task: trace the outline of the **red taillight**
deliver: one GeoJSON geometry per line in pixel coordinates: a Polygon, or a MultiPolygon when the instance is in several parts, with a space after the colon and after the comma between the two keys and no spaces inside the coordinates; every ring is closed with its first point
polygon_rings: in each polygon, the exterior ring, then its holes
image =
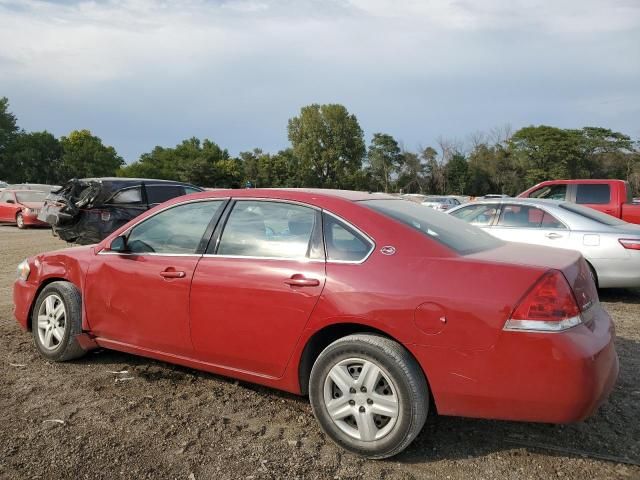
{"type": "Polygon", "coordinates": [[[561,331],[581,323],[580,310],[577,304],[573,293],[567,281],[562,273],[556,270],[550,270],[542,276],[520,302],[505,325],[505,330],[561,331]]]}
{"type": "Polygon", "coordinates": [[[626,249],[636,250],[640,250],[640,239],[618,239],[619,243],[626,249]]]}

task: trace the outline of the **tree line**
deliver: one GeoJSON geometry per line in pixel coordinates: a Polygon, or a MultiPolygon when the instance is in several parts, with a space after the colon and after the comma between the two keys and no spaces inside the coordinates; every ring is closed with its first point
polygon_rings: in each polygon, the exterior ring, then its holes
{"type": "Polygon", "coordinates": [[[0,98],[0,179],[13,183],[37,183],[60,184],[71,178],[112,176],[172,179],[207,187],[229,188],[252,187],[319,187],[391,192],[466,195],[476,196],[492,193],[516,194],[543,180],[565,178],[617,178],[629,181],[636,193],[640,190],[640,143],[622,133],[599,127],[564,129],[544,125],[524,127],[514,132],[507,126],[471,135],[465,142],[441,138],[434,145],[412,150],[405,149],[393,136],[382,132],[374,133],[368,145],[356,116],[339,104],[309,105],[302,108],[299,114],[288,121],[287,130],[290,146],[276,153],[265,152],[258,148],[231,156],[228,151],[209,139],[189,138],[174,147],[157,146],[130,164],[126,164],[113,147],[104,145],[101,139],[87,130],[77,130],[58,138],[48,132],[27,132],[20,128],[6,98],[0,98]]]}

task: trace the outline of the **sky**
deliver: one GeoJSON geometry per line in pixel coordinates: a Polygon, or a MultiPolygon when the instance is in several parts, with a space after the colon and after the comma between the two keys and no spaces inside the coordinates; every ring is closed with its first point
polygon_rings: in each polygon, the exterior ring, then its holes
{"type": "Polygon", "coordinates": [[[367,142],[376,131],[391,134],[409,151],[435,144],[439,137],[465,142],[472,134],[508,124],[514,129],[539,123],[566,128],[601,126],[620,131],[640,141],[640,0],[110,0],[0,0],[0,96],[7,96],[21,127],[28,131],[47,130],[58,136],[86,127],[130,162],[157,145],[172,146],[189,137],[209,138],[233,154],[258,147],[271,152],[288,147],[287,120],[312,103],[341,103],[358,118],[367,142]]]}

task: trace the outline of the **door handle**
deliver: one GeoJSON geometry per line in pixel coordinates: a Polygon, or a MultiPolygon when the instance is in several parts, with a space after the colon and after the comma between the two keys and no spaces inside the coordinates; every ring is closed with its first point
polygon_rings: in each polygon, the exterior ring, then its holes
{"type": "Polygon", "coordinates": [[[168,279],[183,278],[187,275],[184,271],[166,270],[159,273],[161,277],[168,279]]]}
{"type": "Polygon", "coordinates": [[[286,280],[285,279],[284,283],[290,286],[304,287],[308,287],[319,286],[320,282],[318,279],[308,278],[298,274],[297,274],[286,280]]]}
{"type": "Polygon", "coordinates": [[[545,237],[550,239],[554,239],[561,238],[562,236],[561,234],[550,232],[552,233],[549,233],[545,234],[545,237]]]}

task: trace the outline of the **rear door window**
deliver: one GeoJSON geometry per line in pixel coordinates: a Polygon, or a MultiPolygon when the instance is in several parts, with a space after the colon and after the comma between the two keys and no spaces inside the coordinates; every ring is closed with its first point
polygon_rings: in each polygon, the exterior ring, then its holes
{"type": "Polygon", "coordinates": [[[606,204],[610,203],[610,184],[577,184],[576,203],[581,204],[606,204]]]}
{"type": "Polygon", "coordinates": [[[147,193],[147,200],[150,205],[155,205],[180,196],[185,195],[185,188],[180,185],[144,185],[147,193]]]}
{"type": "Polygon", "coordinates": [[[116,193],[108,203],[117,204],[133,204],[142,202],[142,196],[140,187],[134,187],[125,189],[124,189],[116,193]]]}
{"type": "Polygon", "coordinates": [[[536,207],[524,205],[507,204],[503,206],[497,226],[506,227],[533,228],[564,228],[563,224],[550,214],[536,207]]]}

